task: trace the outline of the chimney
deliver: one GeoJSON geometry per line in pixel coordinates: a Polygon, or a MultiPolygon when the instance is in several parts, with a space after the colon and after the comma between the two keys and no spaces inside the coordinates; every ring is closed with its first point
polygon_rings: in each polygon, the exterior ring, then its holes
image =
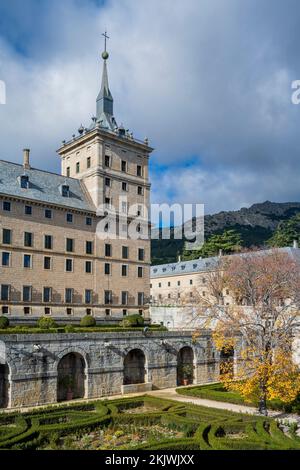
{"type": "Polygon", "coordinates": [[[30,169],[30,149],[24,149],[23,152],[23,166],[24,170],[29,169],[30,169]]]}
{"type": "Polygon", "coordinates": [[[295,240],[293,242],[293,248],[298,249],[299,247],[298,246],[298,242],[299,241],[295,240]]]}

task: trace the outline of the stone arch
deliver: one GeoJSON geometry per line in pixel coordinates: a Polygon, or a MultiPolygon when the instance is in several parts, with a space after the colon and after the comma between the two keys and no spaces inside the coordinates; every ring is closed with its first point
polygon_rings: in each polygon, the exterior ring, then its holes
{"type": "Polygon", "coordinates": [[[144,352],[140,349],[136,348],[129,351],[124,358],[123,385],[140,384],[146,382],[146,358],[144,352]]]}
{"type": "Polygon", "coordinates": [[[86,395],[86,362],[84,358],[80,353],[72,351],[65,354],[59,361],[57,367],[57,401],[67,401],[78,398],[84,398],[86,395]]]}
{"type": "Polygon", "coordinates": [[[232,348],[222,348],[220,352],[219,367],[219,373],[220,377],[225,374],[230,374],[233,378],[234,374],[234,349],[232,348]]]}
{"type": "Polygon", "coordinates": [[[194,383],[195,369],[194,364],[194,352],[192,346],[184,346],[178,351],[177,358],[177,385],[188,385],[194,383]]]}
{"type": "Polygon", "coordinates": [[[3,364],[0,364],[0,408],[5,408],[9,407],[10,399],[10,369],[7,363],[3,364]]]}

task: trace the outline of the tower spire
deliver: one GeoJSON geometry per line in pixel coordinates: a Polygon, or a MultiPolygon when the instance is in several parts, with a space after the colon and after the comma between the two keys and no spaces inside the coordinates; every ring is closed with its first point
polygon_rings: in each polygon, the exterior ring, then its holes
{"type": "Polygon", "coordinates": [[[101,124],[103,127],[107,127],[112,130],[115,130],[116,124],[113,118],[113,98],[109,88],[107,66],[107,60],[109,57],[107,50],[107,39],[109,39],[106,31],[102,34],[104,37],[104,52],[102,53],[103,65],[102,79],[101,88],[96,102],[97,106],[96,115],[98,121],[102,121],[101,124]]]}

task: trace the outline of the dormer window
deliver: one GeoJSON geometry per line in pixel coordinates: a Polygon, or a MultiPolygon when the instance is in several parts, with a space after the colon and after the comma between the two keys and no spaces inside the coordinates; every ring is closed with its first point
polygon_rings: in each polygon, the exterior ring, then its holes
{"type": "Polygon", "coordinates": [[[69,185],[64,184],[62,185],[61,186],[61,193],[63,197],[69,197],[70,193],[70,190],[69,185]]]}
{"type": "Polygon", "coordinates": [[[20,180],[20,185],[22,189],[28,189],[29,185],[29,177],[26,175],[21,175],[20,180]]]}

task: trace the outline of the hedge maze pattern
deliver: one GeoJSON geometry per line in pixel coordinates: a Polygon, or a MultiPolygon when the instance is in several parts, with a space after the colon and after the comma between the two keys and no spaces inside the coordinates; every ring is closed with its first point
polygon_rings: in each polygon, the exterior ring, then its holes
{"type": "MultiPolygon", "coordinates": [[[[53,437],[76,436],[76,438],[99,429],[102,433],[111,428],[126,427],[130,430],[132,426],[137,430],[143,426],[151,428],[157,426],[176,431],[173,438],[150,439],[130,449],[145,450],[203,450],[300,449],[300,439],[295,436],[284,434],[278,427],[276,421],[271,419],[246,415],[145,396],[143,397],[113,400],[100,400],[89,403],[79,403],[45,408],[26,413],[0,413],[0,449],[40,449],[46,447],[53,437]]],[[[126,446],[119,446],[118,450],[126,449],[126,446]]]]}

